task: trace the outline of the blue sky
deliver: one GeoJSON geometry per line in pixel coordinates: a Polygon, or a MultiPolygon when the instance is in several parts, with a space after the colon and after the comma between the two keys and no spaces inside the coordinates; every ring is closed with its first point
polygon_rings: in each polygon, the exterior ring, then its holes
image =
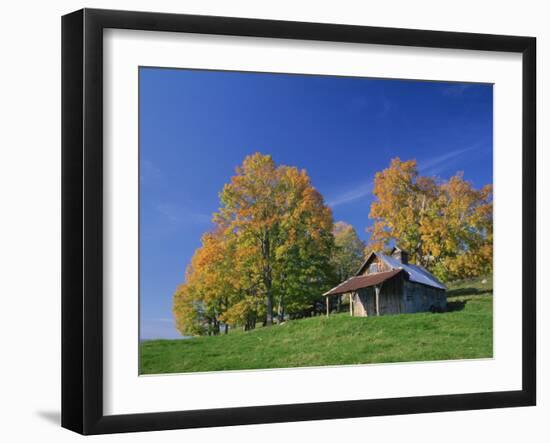
{"type": "Polygon", "coordinates": [[[446,179],[460,170],[477,187],[492,182],[493,94],[492,85],[400,80],[147,68],[140,68],[140,331],[142,339],[178,337],[171,315],[172,295],[177,285],[183,281],[185,269],[204,232],[211,228],[211,215],[219,206],[218,194],[245,156],[255,152],[271,154],[277,163],[306,168],[314,184],[332,208],[335,221],[342,220],[352,224],[362,238],[366,239],[373,178],[376,172],[388,166],[391,158],[416,159],[421,173],[446,179]]]}

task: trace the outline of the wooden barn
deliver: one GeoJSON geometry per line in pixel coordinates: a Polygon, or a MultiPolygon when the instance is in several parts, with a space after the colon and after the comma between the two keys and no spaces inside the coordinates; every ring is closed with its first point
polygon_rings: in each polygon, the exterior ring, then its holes
{"type": "Polygon", "coordinates": [[[355,276],[347,280],[325,293],[327,315],[329,314],[334,300],[348,293],[350,302],[350,315],[356,316],[385,315],[431,311],[435,312],[444,311],[447,306],[445,286],[423,267],[408,263],[408,254],[395,246],[389,256],[381,253],[372,252],[365,261],[355,276]]]}

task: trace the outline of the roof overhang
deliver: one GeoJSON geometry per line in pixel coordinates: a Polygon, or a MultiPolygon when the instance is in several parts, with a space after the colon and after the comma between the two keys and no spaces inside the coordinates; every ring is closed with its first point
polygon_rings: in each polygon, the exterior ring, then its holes
{"type": "Polygon", "coordinates": [[[403,269],[394,269],[394,270],[361,276],[356,276],[347,280],[323,294],[324,296],[337,295],[355,291],[359,289],[375,286],[379,285],[388,280],[403,272],[403,269]]]}

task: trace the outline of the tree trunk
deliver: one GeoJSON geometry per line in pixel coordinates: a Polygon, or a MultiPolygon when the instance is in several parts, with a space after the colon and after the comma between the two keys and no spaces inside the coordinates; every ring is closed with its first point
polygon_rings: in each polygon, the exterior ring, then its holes
{"type": "Polygon", "coordinates": [[[263,236],[262,245],[262,252],[264,264],[263,275],[263,280],[266,292],[266,310],[265,325],[270,327],[273,323],[273,305],[272,282],[271,264],[270,249],[270,244],[269,235],[267,231],[263,236]]]}
{"type": "Polygon", "coordinates": [[[273,307],[272,296],[271,287],[269,287],[266,291],[266,318],[265,322],[266,326],[271,326],[273,323],[273,307]]]}
{"type": "Polygon", "coordinates": [[[279,298],[278,302],[277,315],[277,323],[280,324],[284,321],[284,310],[283,297],[282,294],[279,298]]]}

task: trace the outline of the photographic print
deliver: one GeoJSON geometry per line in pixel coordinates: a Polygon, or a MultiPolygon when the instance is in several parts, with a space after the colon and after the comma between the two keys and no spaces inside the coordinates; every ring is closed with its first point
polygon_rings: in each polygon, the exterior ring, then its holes
{"type": "Polygon", "coordinates": [[[493,84],[272,73],[139,67],[139,245],[140,375],[155,374],[310,367],[493,358],[493,84]]]}
{"type": "Polygon", "coordinates": [[[84,9],[62,16],[62,426],[84,435],[515,407],[536,405],[536,39],[532,37],[148,12],[84,9]]]}

